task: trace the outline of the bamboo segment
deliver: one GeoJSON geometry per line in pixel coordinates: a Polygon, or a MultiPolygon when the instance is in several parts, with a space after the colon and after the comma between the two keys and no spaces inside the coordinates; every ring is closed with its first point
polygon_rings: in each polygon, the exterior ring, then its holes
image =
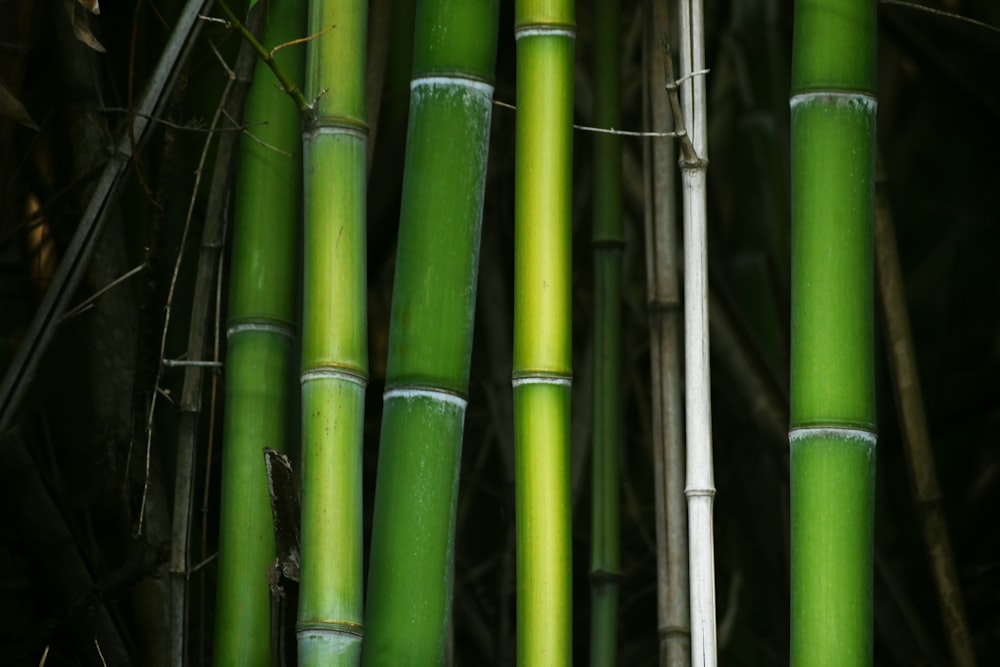
{"type": "Polygon", "coordinates": [[[571,665],[571,542],[570,451],[571,325],[571,213],[572,103],[575,26],[572,2],[565,0],[521,1],[515,3],[515,35],[517,42],[517,92],[518,110],[515,143],[515,308],[513,370],[517,544],[517,651],[519,664],[571,665]]]}
{"type": "MultiPolygon", "coordinates": [[[[689,569],[686,500],[683,493],[685,475],[683,405],[681,387],[681,329],[676,188],[676,145],[673,140],[650,140],[646,151],[650,165],[648,170],[646,213],[646,256],[652,385],[657,549],[657,591],[660,665],[667,667],[686,667],[690,665],[689,569]]],[[[675,127],[668,92],[667,61],[670,55],[665,48],[665,38],[670,29],[666,2],[647,2],[647,31],[645,44],[649,114],[655,131],[669,131],[675,127]]]]}
{"type": "Polygon", "coordinates": [[[366,665],[444,664],[450,616],[458,482],[472,346],[480,235],[491,117],[498,3],[493,0],[439,0],[421,3],[417,9],[411,104],[389,350],[373,527],[363,660],[366,665]]]}
{"type": "Polygon", "coordinates": [[[362,622],[362,443],[365,387],[367,383],[365,194],[366,188],[365,61],[367,10],[365,2],[346,0],[314,0],[310,6],[308,34],[317,35],[307,45],[307,98],[314,101],[308,113],[303,134],[305,185],[302,375],[302,563],[297,631],[299,665],[356,665],[360,659],[362,622]]]}
{"type": "Polygon", "coordinates": [[[792,304],[790,436],[792,612],[791,665],[870,665],[872,661],[872,565],[875,462],[875,419],[873,341],[873,248],[875,112],[875,3],[870,0],[798,0],[796,6],[791,107],[792,135],[792,304]]]}
{"type": "MultiPolygon", "coordinates": [[[[240,165],[235,189],[229,320],[219,548],[219,581],[214,664],[223,665],[270,665],[270,610],[267,571],[274,559],[273,531],[262,452],[265,446],[283,450],[288,439],[291,412],[292,348],[295,314],[295,245],[301,198],[301,173],[299,115],[262,61],[257,62],[244,113],[244,123],[255,126],[255,139],[244,137],[241,144],[240,165]]],[[[294,0],[267,3],[271,14],[263,36],[264,44],[275,44],[299,37],[305,31],[304,4],[294,0]]],[[[297,80],[304,70],[303,50],[287,49],[278,53],[279,65],[297,80]]]]}
{"type": "MultiPolygon", "coordinates": [[[[592,241],[594,255],[595,287],[593,418],[591,587],[592,594],[590,665],[616,665],[617,621],[619,589],[619,527],[618,450],[621,439],[620,371],[621,363],[621,289],[624,236],[621,211],[622,192],[621,148],[619,135],[594,133],[594,213],[592,241]]],[[[594,123],[601,128],[618,128],[621,124],[620,3],[616,0],[597,0],[595,7],[594,123]]]]}
{"type": "Polygon", "coordinates": [[[717,660],[713,509],[715,491],[712,455],[708,315],[707,248],[707,123],[704,66],[703,10],[701,0],[681,0],[680,55],[682,81],[680,85],[684,124],[689,138],[680,161],[683,193],[685,387],[686,460],[685,494],[688,500],[688,514],[690,577],[691,654],[693,664],[714,666],[717,660]]]}

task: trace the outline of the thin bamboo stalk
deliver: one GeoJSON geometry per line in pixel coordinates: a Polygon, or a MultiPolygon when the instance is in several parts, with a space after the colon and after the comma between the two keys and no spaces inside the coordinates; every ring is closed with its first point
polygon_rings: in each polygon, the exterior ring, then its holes
{"type": "Polygon", "coordinates": [[[355,665],[360,661],[362,625],[362,455],[364,398],[368,374],[366,322],[366,243],[365,226],[366,176],[365,43],[367,31],[367,5],[360,0],[312,0],[309,11],[307,61],[306,95],[313,102],[303,129],[305,223],[303,264],[302,403],[302,565],[297,631],[299,665],[355,665]]]}
{"type": "Polygon", "coordinates": [[[407,146],[378,473],[375,499],[363,663],[369,665],[444,664],[450,618],[458,484],[473,335],[480,238],[491,118],[498,4],[493,0],[430,0],[418,4],[407,146]]]}
{"type": "MultiPolygon", "coordinates": [[[[681,386],[681,329],[677,223],[676,148],[673,140],[647,140],[645,150],[648,165],[646,242],[647,288],[652,383],[657,552],[657,603],[660,646],[660,664],[670,667],[687,667],[690,663],[689,568],[686,501],[684,495],[684,428],[681,386]]],[[[668,53],[664,46],[670,27],[666,2],[646,2],[647,14],[645,44],[647,106],[654,131],[671,131],[674,125],[667,86],[673,83],[666,78],[668,53]]]]}
{"type": "MultiPolygon", "coordinates": [[[[621,437],[621,290],[624,231],[622,221],[622,163],[620,136],[608,133],[594,133],[593,244],[594,258],[594,349],[592,479],[591,596],[591,630],[590,665],[613,665],[617,663],[617,627],[619,584],[619,523],[618,453],[621,437]]],[[[621,10],[619,0],[597,0],[594,5],[595,42],[594,89],[594,123],[600,128],[621,128],[621,38],[620,34],[621,10]]]]}
{"type": "Polygon", "coordinates": [[[515,138],[515,305],[513,375],[515,434],[515,475],[517,538],[517,655],[519,664],[571,665],[571,596],[570,398],[571,382],[571,182],[573,71],[575,28],[573,6],[569,0],[520,0],[515,3],[515,35],[517,42],[517,91],[518,111],[515,138]]]}
{"type": "Polygon", "coordinates": [[[899,421],[903,428],[903,439],[913,486],[914,500],[935,582],[943,621],[953,664],[957,667],[975,667],[976,661],[962,591],[957,575],[929,433],[918,372],[894,227],[883,175],[879,169],[876,182],[875,237],[875,257],[879,304],[885,329],[885,343],[892,373],[899,421]]]}
{"type": "Polygon", "coordinates": [[[792,213],[792,302],[790,444],[791,492],[791,665],[870,665],[872,661],[872,575],[875,462],[875,416],[873,330],[873,252],[875,113],[875,3],[871,0],[797,0],[795,11],[791,111],[792,213]]]}
{"type": "Polygon", "coordinates": [[[692,664],[714,666],[717,660],[713,530],[713,504],[715,492],[712,459],[708,316],[706,175],[707,171],[707,118],[705,104],[703,13],[701,0],[681,0],[680,32],[681,94],[684,122],[690,143],[681,161],[683,200],[684,276],[686,459],[686,479],[685,494],[688,498],[690,565],[690,596],[692,664]]]}
{"type": "Polygon", "coordinates": [[[12,362],[0,382],[0,433],[9,428],[18,406],[34,375],[38,362],[44,354],[79,284],[107,218],[109,209],[123,184],[133,157],[133,148],[138,149],[143,143],[152,118],[156,117],[173,86],[177,74],[190,52],[186,47],[197,39],[201,24],[198,20],[209,0],[189,0],[182,10],[143,95],[130,118],[131,127],[119,139],[112,156],[99,177],[76,230],[12,362]]]}
{"type": "MultiPolygon", "coordinates": [[[[301,203],[301,149],[298,110],[274,81],[265,61],[257,60],[243,118],[244,124],[253,127],[254,137],[243,137],[234,197],[233,242],[227,337],[226,395],[220,516],[218,597],[214,651],[214,664],[269,665],[271,656],[270,593],[266,574],[275,557],[273,532],[263,453],[265,447],[283,450],[288,440],[292,403],[291,387],[296,303],[296,244],[301,203]]],[[[253,7],[247,27],[257,22],[265,23],[262,40],[265,44],[280,44],[305,34],[305,4],[300,0],[271,0],[253,7]]],[[[303,49],[284,49],[276,55],[279,66],[295,80],[300,80],[305,67],[303,49]]],[[[253,55],[252,47],[245,43],[243,50],[253,55]]]]}

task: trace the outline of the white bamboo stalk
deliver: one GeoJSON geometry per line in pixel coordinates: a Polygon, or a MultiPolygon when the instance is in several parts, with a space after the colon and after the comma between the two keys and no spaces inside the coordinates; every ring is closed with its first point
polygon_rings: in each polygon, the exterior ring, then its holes
{"type": "Polygon", "coordinates": [[[684,235],[684,284],[687,474],[685,493],[688,499],[689,526],[692,666],[713,667],[717,664],[713,529],[713,504],[715,492],[712,460],[708,314],[706,203],[707,142],[705,96],[703,25],[702,0],[681,0],[680,34],[681,94],[684,120],[695,154],[681,161],[682,172],[684,235]]]}

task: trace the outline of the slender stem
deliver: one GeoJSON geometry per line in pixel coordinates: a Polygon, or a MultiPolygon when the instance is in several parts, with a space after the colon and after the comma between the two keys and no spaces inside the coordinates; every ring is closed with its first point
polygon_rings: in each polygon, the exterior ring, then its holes
{"type": "MultiPolygon", "coordinates": [[[[677,227],[676,146],[673,141],[654,140],[645,148],[648,158],[646,241],[647,285],[651,359],[656,503],[658,628],[660,640],[660,664],[669,667],[689,667],[690,661],[689,566],[686,501],[684,495],[684,426],[681,384],[681,312],[678,255],[679,240],[677,227]]],[[[666,2],[647,2],[646,67],[652,128],[659,132],[676,128],[673,107],[679,108],[666,36],[671,29],[666,2]]],[[[691,140],[682,134],[685,145],[691,140]]]]}
{"type": "MultiPolygon", "coordinates": [[[[245,53],[251,63],[242,76],[254,75],[243,116],[244,125],[257,125],[256,137],[242,136],[238,173],[235,184],[227,339],[226,391],[219,534],[219,569],[214,664],[268,665],[271,656],[270,595],[266,574],[276,556],[263,453],[264,448],[285,449],[290,438],[296,298],[296,242],[301,211],[301,148],[298,112],[273,84],[272,76],[249,43],[244,43],[236,70],[240,71],[245,53]]],[[[305,4],[300,0],[272,0],[254,5],[247,23],[262,25],[266,40],[289,40],[305,32],[305,4]]],[[[284,69],[300,77],[304,71],[304,52],[287,51],[280,55],[284,69]]]]}
{"type": "Polygon", "coordinates": [[[360,0],[311,0],[308,31],[313,35],[336,22],[338,28],[309,41],[307,51],[307,93],[316,101],[307,114],[303,136],[305,222],[303,263],[302,406],[302,553],[300,599],[297,628],[299,665],[355,665],[360,661],[362,625],[362,461],[364,398],[368,375],[366,292],[366,176],[365,43],[367,32],[367,4],[360,0]]]}
{"type": "Polygon", "coordinates": [[[945,627],[953,664],[957,667],[975,667],[976,661],[962,591],[958,577],[944,513],[942,495],[938,479],[918,372],[894,227],[884,180],[878,173],[876,185],[875,252],[879,304],[885,329],[885,344],[893,376],[897,410],[903,430],[903,440],[911,474],[914,505],[921,523],[924,540],[936,585],[942,618],[945,627]]]}
{"type": "Polygon", "coordinates": [[[570,390],[571,386],[571,184],[573,72],[575,27],[572,2],[520,0],[515,5],[515,35],[517,42],[517,87],[518,111],[515,142],[515,308],[513,370],[517,544],[517,575],[518,663],[523,664],[570,665],[572,661],[571,598],[570,390]]]}
{"type": "MultiPolygon", "coordinates": [[[[593,413],[591,586],[592,592],[590,665],[613,665],[617,663],[617,627],[619,584],[619,527],[618,450],[621,439],[620,417],[621,315],[621,279],[624,236],[621,213],[622,187],[620,136],[608,133],[594,133],[594,215],[592,241],[595,267],[595,284],[593,413]]],[[[594,9],[595,29],[594,121],[598,126],[613,128],[621,126],[620,96],[621,9],[618,0],[596,0],[594,9]]]]}
{"type": "Polygon", "coordinates": [[[687,448],[685,493],[688,499],[690,560],[691,634],[692,665],[714,666],[717,660],[713,526],[713,503],[715,491],[712,459],[708,316],[706,199],[707,143],[704,71],[703,13],[701,0],[681,0],[681,92],[684,124],[690,138],[690,147],[682,141],[683,158],[681,162],[683,197],[686,444],[687,448]]]}

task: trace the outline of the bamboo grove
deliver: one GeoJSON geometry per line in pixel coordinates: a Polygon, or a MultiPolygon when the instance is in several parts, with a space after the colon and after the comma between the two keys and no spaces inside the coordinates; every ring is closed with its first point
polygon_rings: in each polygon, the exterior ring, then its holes
{"type": "Polygon", "coordinates": [[[1000,56],[1000,9],[988,2],[925,0],[926,8],[882,0],[192,0],[168,4],[49,0],[7,5],[0,40],[0,470],[11,523],[0,543],[4,665],[337,665],[977,665],[1000,653],[1000,539],[991,524],[1000,489],[995,438],[1000,295],[987,276],[998,244],[997,88],[981,72],[1000,56]]]}

